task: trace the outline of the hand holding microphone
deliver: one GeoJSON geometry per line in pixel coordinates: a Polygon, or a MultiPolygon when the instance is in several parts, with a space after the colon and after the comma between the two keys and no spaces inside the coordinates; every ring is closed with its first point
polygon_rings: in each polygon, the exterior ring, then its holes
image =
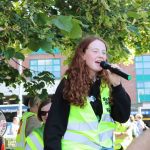
{"type": "Polygon", "coordinates": [[[126,73],[122,71],[117,68],[112,67],[111,64],[107,63],[109,62],[102,61],[101,60],[100,65],[103,69],[106,69],[111,70],[109,71],[118,75],[127,80],[131,80],[131,75],[129,75],[126,73]]]}

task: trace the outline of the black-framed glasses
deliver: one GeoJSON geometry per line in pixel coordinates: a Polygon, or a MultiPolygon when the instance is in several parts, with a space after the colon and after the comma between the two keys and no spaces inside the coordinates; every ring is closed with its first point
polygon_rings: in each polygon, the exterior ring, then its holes
{"type": "Polygon", "coordinates": [[[49,111],[40,111],[41,116],[45,116],[48,112],[49,111]]]}

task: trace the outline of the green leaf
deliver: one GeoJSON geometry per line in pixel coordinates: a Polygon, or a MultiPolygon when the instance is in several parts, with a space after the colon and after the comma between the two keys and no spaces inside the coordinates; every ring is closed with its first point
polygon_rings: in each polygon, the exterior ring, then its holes
{"type": "Polygon", "coordinates": [[[25,58],[25,57],[22,53],[18,52],[15,53],[15,58],[22,60],[26,59],[25,58]]]}
{"type": "Polygon", "coordinates": [[[15,49],[11,47],[7,47],[9,48],[5,51],[4,52],[4,56],[7,58],[5,59],[9,59],[13,57],[15,53],[15,49]]]}
{"type": "Polygon", "coordinates": [[[82,30],[80,26],[80,24],[83,24],[81,22],[75,19],[72,20],[72,26],[73,24],[72,29],[69,33],[65,31],[61,31],[61,33],[65,35],[66,36],[67,36],[71,39],[77,39],[82,37],[82,30]]]}
{"type": "Polygon", "coordinates": [[[28,48],[32,50],[33,51],[37,51],[40,47],[40,43],[39,45],[40,41],[40,40],[36,38],[34,39],[30,39],[29,43],[28,44],[28,48]]]}
{"type": "Polygon", "coordinates": [[[45,83],[44,82],[40,82],[39,85],[40,89],[45,87],[45,83]]]}
{"type": "Polygon", "coordinates": [[[69,36],[71,39],[75,39],[83,37],[82,36],[82,30],[79,24],[74,20],[72,21],[73,27],[70,33],[69,32],[69,36]]]}
{"type": "Polygon", "coordinates": [[[46,14],[42,13],[38,13],[37,15],[36,22],[41,25],[44,25],[50,22],[50,19],[46,14]]]}
{"type": "Polygon", "coordinates": [[[44,49],[43,50],[52,54],[52,46],[50,42],[45,40],[41,40],[39,44],[40,44],[40,48],[44,49]]]}
{"type": "Polygon", "coordinates": [[[93,4],[97,3],[97,0],[93,0],[93,4]]]}
{"type": "Polygon", "coordinates": [[[24,68],[23,73],[25,76],[26,77],[32,77],[32,74],[29,69],[25,69],[24,68]]]}
{"type": "Polygon", "coordinates": [[[66,31],[66,32],[70,32],[72,28],[72,17],[70,16],[64,16],[60,15],[62,16],[57,16],[56,18],[52,19],[52,23],[60,29],[66,31]]]}
{"type": "Polygon", "coordinates": [[[130,12],[127,12],[128,17],[137,18],[139,18],[139,14],[138,13],[133,11],[128,11],[130,12]]]}
{"type": "Polygon", "coordinates": [[[42,91],[40,95],[39,94],[39,98],[43,100],[47,98],[48,98],[48,93],[46,89],[42,89],[42,91]]]}
{"type": "Polygon", "coordinates": [[[106,3],[106,0],[101,0],[101,2],[106,10],[110,11],[109,5],[106,3]]]}
{"type": "Polygon", "coordinates": [[[92,23],[92,18],[93,18],[91,13],[88,11],[86,13],[86,19],[90,22],[92,23]]]}
{"type": "Polygon", "coordinates": [[[140,34],[139,29],[136,27],[132,25],[128,25],[130,26],[127,26],[127,29],[132,32],[133,32],[137,35],[139,36],[140,34]]]}

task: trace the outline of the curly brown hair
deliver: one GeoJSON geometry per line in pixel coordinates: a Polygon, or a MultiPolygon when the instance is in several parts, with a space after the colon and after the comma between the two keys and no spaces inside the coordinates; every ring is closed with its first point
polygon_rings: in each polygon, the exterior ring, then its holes
{"type": "MultiPolygon", "coordinates": [[[[96,37],[87,37],[80,42],[76,49],[76,51],[71,63],[68,69],[65,74],[67,77],[65,81],[65,85],[63,91],[63,97],[72,104],[77,106],[81,106],[81,107],[85,105],[86,101],[85,97],[87,96],[93,81],[90,79],[89,74],[89,69],[82,57],[89,45],[91,43],[96,40],[100,40],[100,41],[104,42],[107,50],[107,46],[106,43],[103,39],[96,37]]],[[[106,71],[105,70],[98,72],[98,76],[102,78],[105,83],[109,83],[108,80],[108,76],[106,71]]]]}

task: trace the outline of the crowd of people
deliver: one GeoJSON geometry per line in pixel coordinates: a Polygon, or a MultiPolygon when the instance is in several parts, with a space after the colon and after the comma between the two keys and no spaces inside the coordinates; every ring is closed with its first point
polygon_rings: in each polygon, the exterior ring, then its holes
{"type": "MultiPolygon", "coordinates": [[[[75,50],[75,54],[68,68],[56,90],[54,96],[50,99],[43,101],[37,97],[28,99],[28,103],[29,111],[24,113],[20,121],[15,117],[13,120],[12,130],[11,128],[10,132],[16,135],[16,150],[81,150],[117,150],[126,149],[131,143],[133,139],[139,137],[147,127],[142,120],[142,114],[137,114],[136,116],[130,115],[131,111],[131,101],[129,96],[122,84],[120,76],[105,69],[100,66],[100,61],[108,61],[107,53],[108,47],[105,41],[101,38],[92,36],[93,37],[86,37],[80,42],[75,50]],[[19,125],[15,125],[19,123],[19,125]]],[[[117,65],[112,63],[112,67],[122,69],[117,65]]]]}

